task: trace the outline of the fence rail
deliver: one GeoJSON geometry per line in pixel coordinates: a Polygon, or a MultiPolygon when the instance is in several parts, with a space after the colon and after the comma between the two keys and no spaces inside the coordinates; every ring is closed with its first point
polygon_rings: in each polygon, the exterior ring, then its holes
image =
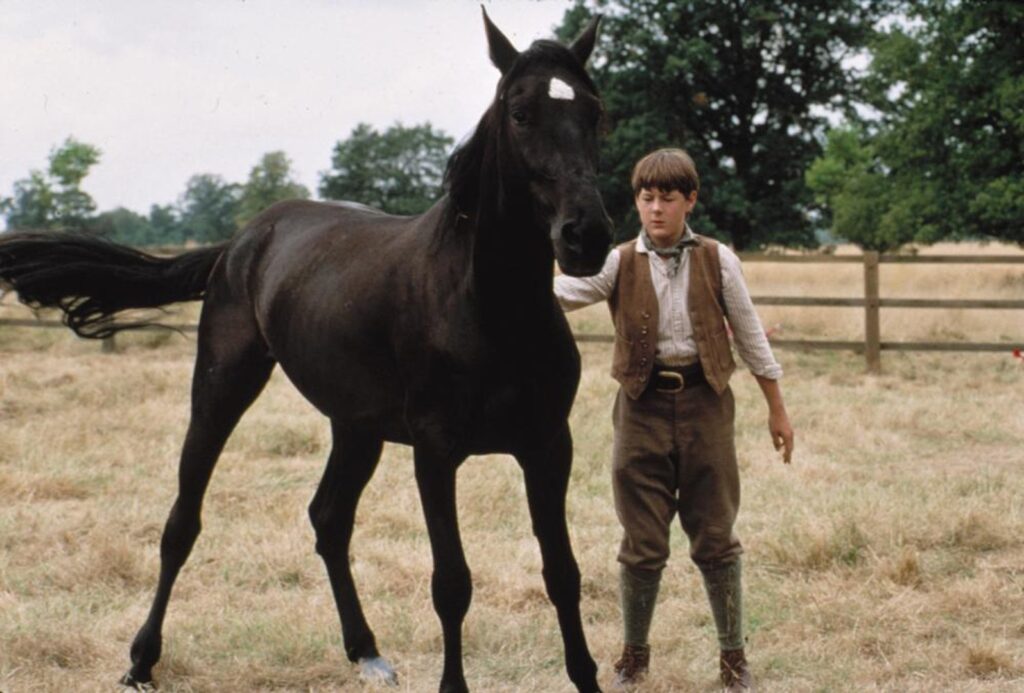
{"type": "MultiPolygon", "coordinates": [[[[864,266],[864,297],[751,296],[755,305],[790,306],[860,307],[865,309],[865,336],[863,340],[771,339],[773,347],[819,350],[848,350],[864,353],[869,372],[880,372],[882,351],[1005,352],[1024,349],[1024,334],[1018,342],[903,342],[883,341],[880,332],[880,309],[887,308],[965,309],[1024,310],[1024,300],[1010,299],[942,299],[884,298],[880,296],[879,271],[880,264],[1024,264],[1024,255],[883,255],[870,250],[861,255],[787,255],[767,253],[739,253],[743,262],[791,263],[856,263],[864,266]]],[[[0,319],[0,326],[25,327],[64,327],[62,322],[50,320],[0,319]]],[[[578,342],[614,342],[614,335],[582,333],[574,335],[578,342]]],[[[165,326],[181,332],[194,332],[198,328],[193,323],[165,326]]],[[[105,352],[114,350],[113,337],[103,340],[105,352]]]]}
{"type": "Polygon", "coordinates": [[[908,264],[1024,264],[1024,255],[885,255],[872,251],[866,251],[862,255],[842,256],[818,255],[778,255],[767,253],[740,253],[743,262],[809,263],[858,263],[864,266],[864,298],[838,298],[779,296],[751,296],[756,305],[864,307],[865,311],[865,337],[862,341],[801,340],[772,340],[772,346],[812,349],[852,350],[864,353],[868,372],[879,372],[881,368],[881,351],[896,351],[1004,352],[1024,348],[1024,340],[1016,343],[976,342],[900,342],[882,341],[880,327],[880,309],[886,308],[994,309],[1003,310],[1024,310],[1024,300],[988,299],[941,299],[881,298],[879,284],[879,268],[882,263],[908,264]]]}

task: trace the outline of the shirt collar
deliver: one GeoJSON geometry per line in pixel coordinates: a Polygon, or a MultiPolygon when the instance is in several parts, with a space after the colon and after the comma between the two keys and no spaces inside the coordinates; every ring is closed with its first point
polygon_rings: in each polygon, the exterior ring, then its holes
{"type": "MultiPolygon", "coordinates": [[[[647,249],[640,234],[638,233],[635,243],[636,252],[643,254],[649,254],[647,249]]],[[[683,235],[680,239],[691,240],[695,240],[695,234],[690,226],[686,223],[683,235]]]]}

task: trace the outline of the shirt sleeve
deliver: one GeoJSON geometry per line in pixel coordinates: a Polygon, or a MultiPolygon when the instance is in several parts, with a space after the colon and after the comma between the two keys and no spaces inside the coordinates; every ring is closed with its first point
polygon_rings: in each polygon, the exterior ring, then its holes
{"type": "Polygon", "coordinates": [[[587,277],[572,277],[565,275],[557,275],[554,280],[554,293],[563,310],[567,312],[582,308],[607,299],[610,297],[617,281],[619,264],[619,252],[617,248],[609,252],[604,265],[600,271],[595,275],[587,277]]]}
{"type": "Polygon", "coordinates": [[[762,324],[751,299],[742,271],[740,260],[733,251],[723,244],[719,243],[719,256],[721,268],[726,317],[733,334],[738,353],[753,374],[774,380],[780,379],[783,372],[781,367],[775,359],[762,324]]]}

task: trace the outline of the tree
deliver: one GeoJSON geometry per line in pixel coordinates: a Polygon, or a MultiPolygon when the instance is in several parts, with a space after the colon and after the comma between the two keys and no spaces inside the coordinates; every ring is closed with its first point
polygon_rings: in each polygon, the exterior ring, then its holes
{"type": "Polygon", "coordinates": [[[332,155],[332,170],[321,173],[319,191],[323,198],[351,200],[376,207],[394,214],[415,214],[423,212],[439,197],[448,152],[454,140],[428,123],[410,127],[397,124],[380,133],[366,123],[355,126],[348,139],[337,142],[332,155]]]}
{"type": "Polygon", "coordinates": [[[158,245],[180,245],[184,243],[187,237],[175,207],[171,205],[159,205],[155,204],[150,207],[148,219],[154,241],[158,245]]]}
{"type": "Polygon", "coordinates": [[[241,186],[225,182],[222,177],[211,174],[200,174],[191,177],[178,204],[180,223],[185,239],[193,239],[205,243],[212,243],[229,239],[237,229],[236,220],[238,213],[241,186]]]}
{"type": "Polygon", "coordinates": [[[874,111],[859,128],[860,161],[851,169],[856,175],[829,179],[817,175],[843,160],[845,133],[832,138],[824,156],[811,170],[808,181],[826,201],[835,221],[836,232],[869,248],[890,249],[911,241],[929,243],[944,239],[984,236],[1024,243],[1024,47],[1019,38],[1024,31],[1024,6],[1018,3],[971,0],[930,0],[905,5],[906,20],[893,25],[875,45],[866,85],[874,111]]]}
{"type": "Polygon", "coordinates": [[[56,183],[55,201],[55,222],[62,228],[80,229],[85,227],[96,208],[95,203],[91,197],[80,189],[81,183],[88,173],[90,168],[100,160],[100,150],[92,145],[84,144],[69,136],[60,148],[51,153],[49,164],[49,174],[56,183]]]}
{"type": "Polygon", "coordinates": [[[904,223],[897,215],[887,216],[884,211],[893,204],[893,190],[888,186],[884,175],[877,166],[874,146],[866,137],[862,129],[855,127],[833,129],[829,132],[824,154],[811,165],[806,175],[808,186],[816,193],[816,200],[831,221],[831,229],[834,234],[867,250],[887,251],[913,240],[915,227],[904,223]]]}
{"type": "Polygon", "coordinates": [[[38,170],[32,170],[28,178],[19,180],[14,183],[14,193],[12,197],[0,199],[0,210],[5,215],[8,228],[15,229],[44,229],[50,227],[54,216],[54,193],[50,181],[44,173],[38,170]]]}
{"type": "Polygon", "coordinates": [[[44,173],[38,170],[31,171],[28,178],[17,181],[14,185],[14,196],[0,200],[0,210],[5,214],[9,228],[44,228],[85,229],[96,207],[92,197],[80,189],[80,185],[92,166],[98,162],[101,154],[100,150],[93,146],[68,137],[60,147],[50,150],[48,170],[44,173]]]}
{"type": "Polygon", "coordinates": [[[257,165],[252,168],[248,180],[242,188],[236,220],[238,226],[241,227],[267,207],[278,201],[293,198],[309,198],[309,190],[293,179],[290,169],[291,163],[283,151],[275,151],[265,154],[257,165]]]}
{"type": "Polygon", "coordinates": [[[804,181],[805,169],[821,150],[826,110],[850,109],[856,92],[856,74],[843,64],[873,37],[873,22],[883,12],[885,0],[734,0],[730,2],[651,0],[579,0],[565,15],[558,33],[565,40],[575,35],[595,10],[605,17],[591,72],[601,92],[612,131],[603,146],[601,188],[606,204],[623,237],[631,236],[638,226],[628,182],[632,166],[646,152],[662,146],[684,146],[694,158],[703,181],[694,224],[704,233],[730,240],[740,250],[772,243],[812,246],[816,244],[808,211],[813,198],[804,181]]]}
{"type": "Polygon", "coordinates": [[[144,216],[122,207],[118,207],[113,210],[100,213],[90,222],[89,227],[90,232],[116,242],[128,245],[137,246],[153,245],[157,242],[154,238],[153,229],[148,219],[144,216]]]}

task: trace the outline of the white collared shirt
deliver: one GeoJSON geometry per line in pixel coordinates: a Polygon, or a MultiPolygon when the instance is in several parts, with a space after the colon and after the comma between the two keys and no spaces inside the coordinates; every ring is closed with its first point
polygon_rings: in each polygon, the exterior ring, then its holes
{"type": "MultiPolygon", "coordinates": [[[[656,254],[650,253],[639,236],[636,241],[636,252],[648,256],[652,281],[659,306],[659,330],[654,358],[658,363],[670,366],[686,365],[698,361],[698,353],[687,305],[690,270],[690,248],[684,248],[678,273],[669,277],[667,263],[656,254]]],[[[764,330],[750,297],[742,272],[740,260],[725,244],[718,243],[725,314],[733,335],[738,354],[753,374],[775,380],[782,377],[782,368],[775,359],[764,330]]],[[[609,254],[600,272],[592,277],[572,277],[560,275],[555,278],[554,293],[564,311],[572,311],[609,298],[617,282],[620,258],[619,250],[615,248],[609,254]]],[[[687,225],[685,235],[693,235],[692,229],[687,225]]]]}

